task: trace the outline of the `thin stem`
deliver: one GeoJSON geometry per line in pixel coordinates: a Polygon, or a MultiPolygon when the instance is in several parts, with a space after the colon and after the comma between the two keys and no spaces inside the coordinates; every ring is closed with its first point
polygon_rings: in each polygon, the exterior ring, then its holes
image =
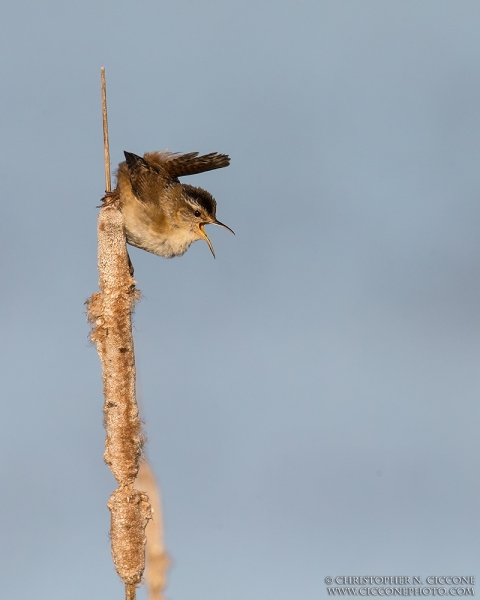
{"type": "Polygon", "coordinates": [[[105,189],[107,193],[111,191],[110,159],[109,146],[108,129],[107,108],[106,91],[105,68],[101,66],[101,78],[102,100],[103,129],[104,147],[105,178],[105,189]]]}

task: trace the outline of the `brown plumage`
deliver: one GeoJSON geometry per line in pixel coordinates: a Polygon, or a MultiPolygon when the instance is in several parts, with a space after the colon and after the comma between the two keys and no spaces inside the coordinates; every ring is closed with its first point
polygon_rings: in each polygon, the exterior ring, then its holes
{"type": "Polygon", "coordinates": [[[198,173],[228,166],[231,161],[227,155],[215,153],[199,156],[197,152],[185,154],[178,154],[165,151],[146,153],[143,158],[125,151],[126,161],[119,165],[117,172],[117,189],[124,218],[128,243],[135,246],[167,258],[183,254],[194,241],[205,239],[215,257],[213,247],[204,229],[205,224],[216,224],[234,232],[216,219],[216,201],[210,193],[201,188],[180,183],[179,177],[198,173]]]}
{"type": "Polygon", "coordinates": [[[198,157],[198,152],[194,152],[185,154],[177,153],[171,153],[167,151],[159,152],[146,153],[144,156],[145,161],[164,169],[172,178],[176,178],[199,173],[229,166],[230,162],[230,158],[225,154],[212,153],[198,157]]]}

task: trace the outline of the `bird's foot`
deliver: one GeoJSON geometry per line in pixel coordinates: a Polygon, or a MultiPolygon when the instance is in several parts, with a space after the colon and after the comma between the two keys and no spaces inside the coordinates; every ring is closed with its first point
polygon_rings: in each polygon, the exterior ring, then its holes
{"type": "Polygon", "coordinates": [[[116,189],[112,191],[106,191],[104,197],[101,199],[102,203],[101,207],[109,206],[116,203],[119,199],[120,197],[119,193],[117,189],[116,189]]]}

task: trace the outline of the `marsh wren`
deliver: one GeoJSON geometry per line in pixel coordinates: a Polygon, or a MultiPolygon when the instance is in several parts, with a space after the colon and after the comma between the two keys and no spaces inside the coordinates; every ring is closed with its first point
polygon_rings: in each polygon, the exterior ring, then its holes
{"type": "Polygon", "coordinates": [[[199,156],[197,152],[183,154],[165,151],[146,153],[143,157],[124,151],[126,161],[119,164],[117,172],[117,192],[120,198],[120,205],[124,218],[127,240],[129,244],[166,258],[183,255],[191,244],[198,240],[205,240],[214,256],[214,248],[204,229],[206,224],[216,224],[234,233],[230,228],[216,219],[216,202],[212,195],[204,189],[180,183],[179,177],[229,166],[230,160],[227,155],[215,153],[199,156]]]}

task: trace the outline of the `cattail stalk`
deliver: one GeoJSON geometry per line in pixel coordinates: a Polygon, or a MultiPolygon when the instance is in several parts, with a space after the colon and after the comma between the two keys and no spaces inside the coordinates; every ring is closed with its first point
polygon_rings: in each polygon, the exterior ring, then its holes
{"type": "Polygon", "coordinates": [[[163,540],[163,527],[160,492],[153,473],[146,459],[141,461],[139,472],[135,483],[135,487],[147,493],[152,507],[152,518],[148,523],[145,531],[147,539],[146,552],[146,561],[145,580],[148,590],[148,594],[149,600],[164,600],[163,591],[165,587],[167,570],[170,564],[169,558],[166,552],[163,540]]]}
{"type": "Polygon", "coordinates": [[[144,438],[142,433],[135,393],[135,364],[131,317],[133,308],[139,294],[135,287],[135,281],[130,273],[123,219],[118,203],[118,196],[110,191],[110,165],[106,106],[105,75],[103,67],[101,71],[102,89],[106,182],[106,200],[98,215],[98,250],[99,290],[88,301],[88,319],[92,324],[91,339],[96,345],[101,360],[104,398],[104,419],[106,437],[104,458],[119,485],[110,498],[108,505],[111,512],[111,531],[112,555],[117,572],[125,583],[127,600],[135,600],[135,586],[141,582],[145,560],[145,528],[152,515],[147,495],[134,488],[133,484],[138,472],[144,438]]]}

